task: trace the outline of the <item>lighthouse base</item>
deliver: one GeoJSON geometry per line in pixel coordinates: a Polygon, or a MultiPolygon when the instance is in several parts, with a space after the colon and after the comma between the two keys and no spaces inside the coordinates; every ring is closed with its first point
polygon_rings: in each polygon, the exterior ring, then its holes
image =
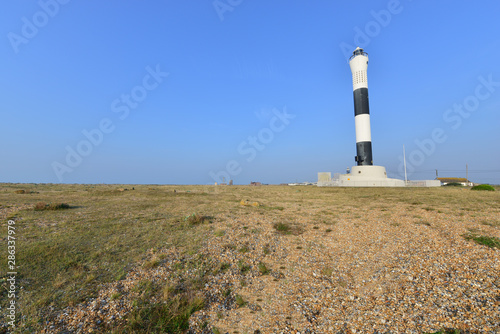
{"type": "Polygon", "coordinates": [[[386,168],[382,166],[353,166],[350,173],[346,174],[336,174],[333,179],[328,177],[328,173],[318,173],[318,186],[327,186],[350,187],[405,187],[405,183],[403,180],[387,178],[386,168]]]}
{"type": "Polygon", "coordinates": [[[350,174],[343,174],[339,175],[339,186],[354,187],[404,187],[405,183],[403,180],[387,178],[386,168],[382,166],[353,166],[350,174]]]}

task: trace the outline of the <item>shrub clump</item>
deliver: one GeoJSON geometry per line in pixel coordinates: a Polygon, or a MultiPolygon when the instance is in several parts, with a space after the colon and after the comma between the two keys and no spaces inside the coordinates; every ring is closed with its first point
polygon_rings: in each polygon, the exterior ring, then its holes
{"type": "Polygon", "coordinates": [[[28,190],[24,190],[23,189],[19,190],[16,190],[15,193],[18,194],[37,194],[38,192],[28,190]]]}
{"type": "Polygon", "coordinates": [[[214,235],[218,237],[221,237],[225,235],[225,231],[223,230],[218,230],[214,232],[214,235]]]}
{"type": "Polygon", "coordinates": [[[492,186],[488,184],[480,184],[482,185],[477,185],[472,187],[471,190],[486,191],[495,191],[495,188],[492,186]]]}
{"type": "Polygon", "coordinates": [[[259,272],[263,275],[265,275],[269,273],[270,271],[264,263],[260,262],[258,265],[259,272]]]}
{"type": "Polygon", "coordinates": [[[239,250],[240,253],[245,253],[249,252],[249,249],[247,245],[246,245],[241,248],[239,250]]]}
{"type": "Polygon", "coordinates": [[[47,204],[43,202],[40,202],[36,204],[34,208],[35,211],[54,210],[59,210],[68,209],[70,208],[69,204],[63,203],[53,203],[47,204]]]}
{"type": "Polygon", "coordinates": [[[302,228],[296,224],[292,223],[288,223],[278,222],[273,225],[274,228],[278,233],[282,234],[287,235],[291,234],[296,235],[303,233],[303,228],[302,228]]]}
{"type": "Polygon", "coordinates": [[[321,270],[321,274],[328,277],[331,277],[333,273],[333,268],[329,267],[323,267],[321,270]]]}
{"type": "Polygon", "coordinates": [[[186,221],[191,225],[195,225],[202,224],[206,221],[209,221],[209,217],[200,214],[194,213],[192,214],[187,216],[183,219],[186,221]]]}
{"type": "Polygon", "coordinates": [[[279,222],[281,223],[278,223],[274,224],[274,228],[279,232],[286,234],[290,233],[291,228],[288,224],[279,222]]]}
{"type": "Polygon", "coordinates": [[[219,270],[222,272],[230,268],[231,265],[228,263],[221,263],[219,267],[219,270]]]}
{"type": "Polygon", "coordinates": [[[250,270],[251,269],[249,265],[248,265],[242,260],[241,259],[238,263],[238,267],[241,273],[244,274],[250,270]]]}
{"type": "Polygon", "coordinates": [[[236,305],[237,303],[238,307],[242,307],[246,305],[247,303],[243,298],[242,296],[238,295],[236,295],[236,305]]]}
{"type": "Polygon", "coordinates": [[[152,269],[158,267],[161,263],[160,259],[155,257],[149,261],[145,262],[143,265],[144,268],[148,269],[152,269]]]}
{"type": "Polygon", "coordinates": [[[192,286],[186,286],[181,289],[166,286],[162,288],[157,283],[147,282],[141,282],[133,289],[140,293],[134,303],[135,306],[133,310],[128,316],[127,322],[119,329],[129,332],[162,333],[182,333],[189,329],[189,317],[195,312],[203,308],[205,302],[201,295],[195,292],[192,286]]]}
{"type": "Polygon", "coordinates": [[[462,184],[458,182],[451,182],[446,184],[443,186],[458,187],[463,187],[463,184],[462,184]]]}

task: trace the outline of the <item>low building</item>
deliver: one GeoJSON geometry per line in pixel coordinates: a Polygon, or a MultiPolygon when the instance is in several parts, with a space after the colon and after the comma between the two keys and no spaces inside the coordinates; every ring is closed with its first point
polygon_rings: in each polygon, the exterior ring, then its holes
{"type": "Polygon", "coordinates": [[[439,178],[439,177],[435,179],[438,180],[444,185],[446,185],[452,183],[458,183],[464,186],[474,186],[474,183],[469,180],[465,179],[467,178],[461,178],[451,177],[439,178]]]}

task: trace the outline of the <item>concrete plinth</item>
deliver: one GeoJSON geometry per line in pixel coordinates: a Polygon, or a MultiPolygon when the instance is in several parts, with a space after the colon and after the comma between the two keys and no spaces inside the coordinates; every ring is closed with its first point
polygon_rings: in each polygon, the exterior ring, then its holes
{"type": "Polygon", "coordinates": [[[353,166],[350,174],[337,174],[333,179],[327,180],[327,175],[323,173],[318,173],[318,186],[328,186],[351,187],[404,187],[405,183],[403,180],[387,178],[386,168],[382,166],[353,166]]]}
{"type": "Polygon", "coordinates": [[[404,187],[405,183],[403,180],[387,178],[386,168],[382,166],[353,166],[350,174],[343,174],[339,175],[339,182],[338,186],[355,187],[404,187]]]}

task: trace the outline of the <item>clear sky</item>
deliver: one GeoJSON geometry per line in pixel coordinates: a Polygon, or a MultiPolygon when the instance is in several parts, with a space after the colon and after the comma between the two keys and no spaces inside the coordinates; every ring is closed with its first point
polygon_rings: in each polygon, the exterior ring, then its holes
{"type": "Polygon", "coordinates": [[[368,75],[374,164],[385,166],[390,177],[402,178],[402,151],[405,144],[410,179],[434,179],[437,169],[440,177],[464,177],[467,163],[471,181],[500,184],[500,1],[475,1],[386,0],[378,1],[201,0],[195,1],[168,0],[142,1],[25,0],[4,2],[0,17],[1,56],[0,71],[1,120],[0,125],[0,182],[211,184],[228,176],[238,185],[256,181],[267,183],[316,181],[318,172],[343,172],[355,163],[355,133],[351,73],[346,59],[356,46],[363,47],[370,57],[368,75]]]}

